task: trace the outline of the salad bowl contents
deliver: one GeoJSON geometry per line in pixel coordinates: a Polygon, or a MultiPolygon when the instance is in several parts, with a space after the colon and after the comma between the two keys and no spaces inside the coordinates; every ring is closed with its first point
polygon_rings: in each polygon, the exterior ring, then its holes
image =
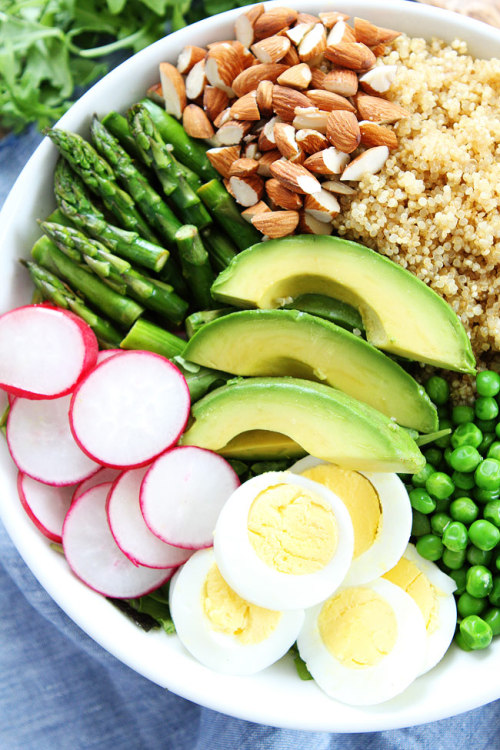
{"type": "Polygon", "coordinates": [[[490,666],[498,660],[500,523],[499,376],[494,370],[498,345],[486,284],[497,264],[494,221],[477,210],[474,196],[479,188],[483,207],[495,201],[491,169],[475,155],[472,119],[481,116],[493,139],[494,77],[499,61],[474,60],[469,54],[494,55],[496,32],[431,9],[389,2],[379,8],[360,2],[328,12],[309,1],[305,12],[269,3],[208,20],[152,46],[99,83],[53,128],[15,187],[3,213],[6,279],[0,319],[0,384],[8,399],[4,416],[2,517],[16,545],[48,591],[87,632],[140,673],[192,700],[244,718],[298,728],[352,731],[407,725],[450,715],[499,697],[490,666]],[[418,123],[439,151],[435,122],[451,137],[452,120],[458,123],[457,148],[430,167],[418,123]],[[452,60],[469,69],[468,107],[458,111],[452,60]],[[473,695],[457,689],[467,675],[481,677],[482,692],[473,695]],[[429,64],[438,66],[430,99],[422,84],[429,64]],[[22,196],[29,210],[30,222],[11,219],[22,196]],[[449,192],[459,220],[452,226],[443,202],[449,192]],[[437,23],[446,41],[427,44],[414,36],[434,36],[437,23]],[[443,173],[453,161],[451,187],[443,186],[443,173]],[[442,209],[422,241],[434,205],[442,209]],[[153,629],[145,634],[123,612],[153,629]],[[417,75],[409,49],[424,65],[417,75]],[[488,86],[479,106],[478,81],[488,86]],[[387,207],[385,222],[374,205],[387,207]],[[465,216],[478,232],[464,230],[465,216]]]}

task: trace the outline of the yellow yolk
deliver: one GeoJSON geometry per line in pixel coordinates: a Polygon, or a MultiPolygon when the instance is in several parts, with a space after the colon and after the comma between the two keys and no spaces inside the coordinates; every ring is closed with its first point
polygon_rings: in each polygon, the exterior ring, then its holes
{"type": "Polygon", "coordinates": [[[301,475],[323,485],[336,494],[347,507],[354,528],[354,547],[353,560],[372,546],[376,538],[381,520],[381,507],[378,494],[368,479],[358,472],[341,468],[333,464],[320,464],[312,468],[305,470],[301,475]]]}
{"type": "Polygon", "coordinates": [[[357,587],[347,589],[332,597],[323,605],[318,620],[318,624],[320,635],[328,651],[344,666],[356,669],[375,665],[391,652],[397,637],[397,622],[392,608],[380,595],[368,588],[357,587]]]}
{"type": "Polygon", "coordinates": [[[281,612],[269,610],[252,604],[243,599],[231,589],[222,577],[218,568],[215,563],[208,572],[202,591],[202,603],[204,612],[214,629],[219,632],[236,637],[242,644],[249,645],[260,643],[270,636],[278,624],[281,616],[281,612]]]}
{"type": "Polygon", "coordinates": [[[297,575],[314,573],[320,570],[333,558],[337,545],[337,522],[330,505],[320,496],[296,485],[280,484],[263,490],[254,500],[248,513],[248,532],[250,542],[258,556],[269,566],[282,573],[297,575]]]}
{"type": "Polygon", "coordinates": [[[437,620],[437,591],[426,576],[414,563],[403,557],[399,561],[391,570],[385,573],[383,577],[398,586],[411,596],[422,612],[427,631],[432,632],[435,627],[437,620]]]}

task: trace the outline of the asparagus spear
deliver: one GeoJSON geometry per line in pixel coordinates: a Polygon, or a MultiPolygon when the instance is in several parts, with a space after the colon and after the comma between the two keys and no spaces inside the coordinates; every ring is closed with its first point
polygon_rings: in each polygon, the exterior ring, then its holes
{"type": "Polygon", "coordinates": [[[73,224],[100,241],[115,253],[130,261],[155,271],[161,271],[169,255],[168,250],[144,239],[134,232],[123,229],[108,223],[103,213],[93,204],[89,198],[82,181],[65,160],[61,159],[57,164],[54,177],[55,196],[60,210],[73,224]]]}
{"type": "Polygon", "coordinates": [[[202,237],[207,247],[214,267],[218,271],[223,271],[237,254],[238,250],[225,233],[221,231],[215,226],[206,227],[202,232],[202,237]]]}
{"type": "Polygon", "coordinates": [[[257,230],[242,217],[234,200],[219,180],[213,179],[211,181],[203,185],[197,192],[203,202],[220,225],[234,242],[240,250],[245,249],[251,245],[261,241],[261,235],[257,230]]]}
{"type": "Polygon", "coordinates": [[[155,243],[156,239],[154,234],[137,210],[132,197],[117,185],[113,171],[110,166],[95,150],[90,144],[77,134],[54,128],[43,130],[45,134],[53,141],[62,155],[69,163],[85,183],[93,192],[101,197],[106,207],[118,220],[122,227],[136,232],[145,239],[155,243]]]}
{"type": "Polygon", "coordinates": [[[41,294],[43,299],[52,302],[59,307],[72,311],[86,322],[95,333],[101,348],[107,349],[119,347],[122,336],[112,324],[89,309],[79,297],[63,282],[56,276],[41,266],[31,261],[21,261],[28,270],[34,284],[41,294]]]}
{"type": "Polygon", "coordinates": [[[58,249],[48,237],[41,237],[32,248],[32,255],[35,261],[69,284],[71,288],[82,294],[87,301],[107,317],[121,326],[128,329],[140,316],[144,312],[144,308],[132,300],[117,293],[106,284],[89,271],[81,267],[58,249]]]}
{"type": "Polygon", "coordinates": [[[188,338],[192,338],[197,331],[209,322],[229,314],[237,311],[237,308],[231,307],[227,307],[225,308],[196,311],[187,317],[185,321],[185,327],[188,338]]]}
{"type": "Polygon", "coordinates": [[[196,304],[203,309],[212,307],[214,303],[210,290],[215,277],[213,270],[210,264],[208,253],[204,247],[196,226],[188,224],[181,227],[176,234],[176,238],[183,274],[190,288],[196,304]]]}
{"type": "Polygon", "coordinates": [[[188,307],[187,303],[175,294],[172,287],[159,281],[148,278],[132,267],[127,261],[112,254],[100,242],[88,238],[76,229],[49,222],[42,222],[41,228],[57,246],[63,252],[71,257],[77,262],[85,262],[95,274],[102,278],[122,295],[128,294],[147,308],[165,318],[169,322],[175,325],[180,325],[184,318],[188,307]]]}

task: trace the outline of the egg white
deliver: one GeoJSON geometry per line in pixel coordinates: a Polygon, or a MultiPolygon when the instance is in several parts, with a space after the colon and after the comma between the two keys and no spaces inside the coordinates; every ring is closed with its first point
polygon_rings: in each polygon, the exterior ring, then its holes
{"type": "Polygon", "coordinates": [[[171,580],[169,601],[171,614],[179,639],[185,648],[199,661],[207,667],[218,672],[237,675],[248,675],[260,671],[278,660],[286,653],[296,640],[304,619],[303,609],[282,612],[279,621],[274,629],[265,640],[254,644],[243,644],[237,637],[216,631],[204,611],[202,593],[207,574],[216,561],[212,547],[195,552],[192,556],[178,571],[171,580]]]}
{"type": "Polygon", "coordinates": [[[221,510],[214,533],[214,549],[216,561],[223,578],[240,596],[250,602],[269,609],[282,610],[310,607],[328,597],[343,581],[352,560],[354,541],[352,522],[344,503],[331,491],[317,483],[289,472],[267,472],[249,480],[236,489],[221,510]],[[289,484],[302,487],[307,491],[317,494],[331,506],[337,522],[337,547],[331,560],[322,568],[314,573],[295,575],[281,572],[267,565],[257,554],[249,539],[248,526],[248,514],[254,499],[266,489],[279,484],[289,484]]]}
{"type": "MultiPolygon", "coordinates": [[[[381,514],[377,534],[372,545],[361,554],[353,559],[344,581],[344,585],[355,585],[369,582],[378,578],[393,567],[403,555],[410,538],[412,522],[412,509],[408,494],[403,483],[395,473],[386,473],[359,471],[373,486],[378,495],[381,508],[381,514]]],[[[320,464],[329,463],[311,456],[307,456],[297,462],[290,468],[291,472],[299,474],[320,464]]]]}
{"type": "MultiPolygon", "coordinates": [[[[372,590],[381,596],[390,606],[394,613],[397,623],[397,639],[390,653],[373,666],[362,667],[354,669],[343,664],[328,650],[321,637],[318,625],[318,618],[322,609],[324,602],[306,611],[304,624],[297,640],[299,652],[314,680],[327,695],[343,703],[360,706],[377,704],[387,701],[405,690],[419,674],[423,663],[426,643],[426,634],[424,620],[418,607],[410,596],[397,586],[383,579],[379,579],[360,586],[372,590]]],[[[343,586],[334,595],[348,588],[343,586]]]]}

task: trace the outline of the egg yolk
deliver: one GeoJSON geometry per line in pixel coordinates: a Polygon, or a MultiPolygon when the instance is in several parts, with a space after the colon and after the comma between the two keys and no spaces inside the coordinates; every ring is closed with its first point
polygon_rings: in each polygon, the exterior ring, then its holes
{"type": "Polygon", "coordinates": [[[209,571],[205,580],[202,592],[202,604],[204,613],[209,620],[214,630],[235,637],[244,645],[250,645],[257,644],[267,639],[277,626],[281,617],[281,613],[263,608],[252,604],[243,599],[231,589],[223,578],[216,564],[214,564],[209,571]]]}
{"type": "Polygon", "coordinates": [[[437,622],[437,612],[438,606],[436,589],[422,571],[411,561],[403,557],[399,561],[391,570],[385,573],[383,577],[398,586],[411,596],[422,612],[427,631],[432,632],[436,626],[437,622]]]}
{"type": "Polygon", "coordinates": [[[369,588],[353,587],[336,594],[324,604],[318,618],[318,624],[320,635],[328,651],[344,666],[354,669],[374,666],[390,653],[396,641],[397,635],[397,622],[393,609],[381,596],[369,588]]]}
{"type": "Polygon", "coordinates": [[[264,489],[254,500],[248,513],[248,532],[250,542],[258,556],[269,566],[280,572],[293,575],[311,574],[321,570],[332,558],[337,547],[338,536],[336,519],[331,507],[321,496],[307,491],[301,487],[289,484],[281,484],[264,489]]]}
{"type": "Polygon", "coordinates": [[[313,480],[325,486],[337,495],[347,507],[354,528],[354,559],[370,548],[375,541],[380,525],[382,511],[378,494],[369,480],[358,472],[341,468],[333,464],[320,464],[302,472],[302,476],[313,480]]]}

